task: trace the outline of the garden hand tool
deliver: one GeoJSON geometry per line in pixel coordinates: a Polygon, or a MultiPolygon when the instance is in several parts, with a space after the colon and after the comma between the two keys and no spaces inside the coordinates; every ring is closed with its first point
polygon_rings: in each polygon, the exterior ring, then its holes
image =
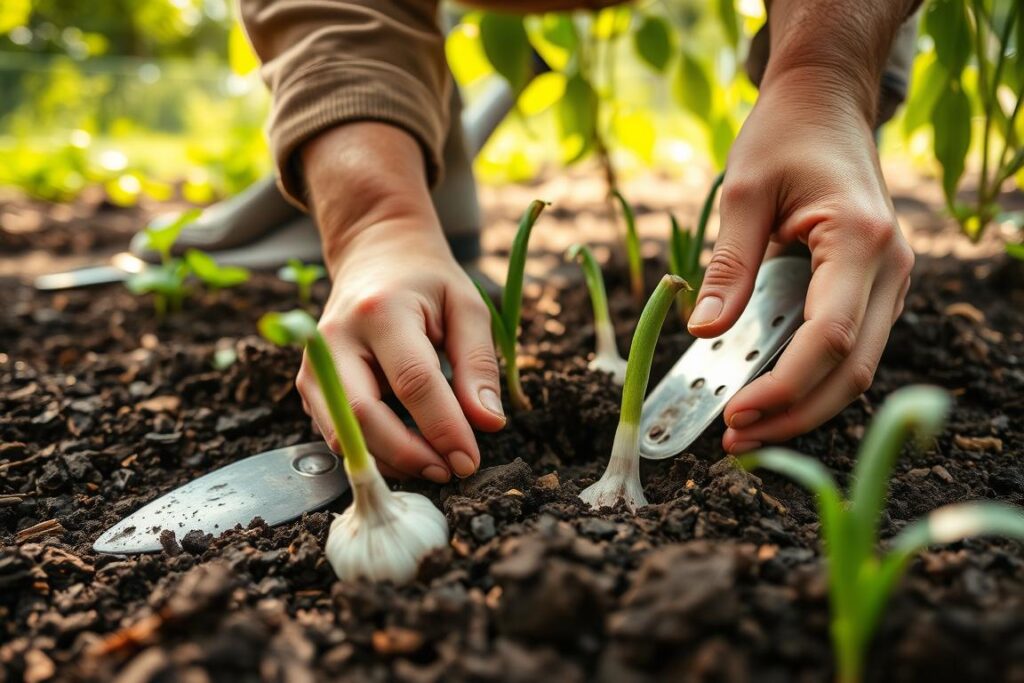
{"type": "Polygon", "coordinates": [[[239,525],[246,526],[258,516],[271,526],[293,520],[306,512],[322,508],[348,491],[349,485],[341,460],[331,452],[325,442],[302,444],[269,451],[243,459],[209,473],[161,496],[128,516],[103,533],[92,546],[96,552],[118,554],[156,552],[162,549],[160,535],[165,530],[173,531],[179,541],[188,532],[196,530],[216,536],[239,525]]]}
{"type": "Polygon", "coordinates": [[[641,456],[650,459],[664,459],[680,453],[697,439],[724,409],[729,400],[744,386],[765,370],[786,345],[802,322],[804,303],[811,275],[810,260],[799,256],[782,256],[764,262],[759,271],[750,301],[736,323],[721,336],[711,339],[696,339],[645,401],[641,418],[641,456]]]}

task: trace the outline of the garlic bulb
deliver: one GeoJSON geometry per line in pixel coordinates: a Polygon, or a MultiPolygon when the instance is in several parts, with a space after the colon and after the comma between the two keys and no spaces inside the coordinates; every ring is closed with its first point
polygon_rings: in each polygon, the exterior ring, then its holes
{"type": "Polygon", "coordinates": [[[632,341],[624,379],[620,416],[608,465],[601,479],[580,493],[580,498],[593,508],[615,506],[621,499],[631,511],[648,504],[643,492],[639,474],[639,427],[643,402],[649,379],[656,342],[668,311],[678,292],[689,287],[685,281],[676,276],[665,275],[642,311],[632,341]]]}
{"type": "Polygon", "coordinates": [[[639,431],[637,425],[620,422],[616,430],[611,457],[605,472],[600,479],[580,493],[579,497],[592,508],[613,507],[621,500],[631,512],[648,504],[642,488],[639,471],[639,431]]]}
{"type": "Polygon", "coordinates": [[[416,575],[420,561],[432,550],[446,546],[449,540],[447,523],[443,513],[426,497],[416,493],[390,491],[375,466],[349,474],[354,498],[352,505],[332,522],[325,548],[326,555],[337,576],[343,580],[368,579],[372,581],[390,581],[399,584],[411,581],[416,575]]]}

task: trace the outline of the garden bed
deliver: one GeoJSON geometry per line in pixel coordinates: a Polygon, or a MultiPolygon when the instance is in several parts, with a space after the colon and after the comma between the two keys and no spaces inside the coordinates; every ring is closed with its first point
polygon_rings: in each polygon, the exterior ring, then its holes
{"type": "MultiPolygon", "coordinates": [[[[480,436],[485,472],[447,487],[413,486],[438,500],[453,530],[451,547],[427,559],[416,582],[403,588],[337,582],[322,553],[330,513],[321,511],[274,529],[257,522],[216,539],[186,533],[166,534],[164,553],[132,557],[96,555],[90,545],[102,531],[158,494],[248,454],[314,439],[292,383],[300,354],[270,346],[254,330],[260,313],[294,306],[293,286],[261,274],[240,289],[204,296],[159,326],[146,302],[115,286],[45,295],[6,277],[0,321],[0,681],[312,680],[825,681],[832,672],[825,579],[813,502],[802,489],[776,476],[743,474],[722,457],[720,421],[679,457],[641,466],[649,505],[634,516],[622,510],[600,515],[585,508],[576,494],[603,472],[614,434],[620,393],[608,380],[587,372],[583,355],[594,348],[590,308],[583,285],[562,269],[543,282],[527,283],[523,317],[524,385],[535,407],[498,434],[480,436]],[[214,369],[213,356],[221,348],[233,348],[238,359],[224,370],[214,369]]],[[[950,424],[932,446],[898,462],[883,537],[940,504],[985,497],[1024,505],[1024,269],[999,257],[974,260],[921,256],[904,316],[895,327],[872,389],[839,416],[792,445],[822,460],[846,484],[864,427],[885,395],[909,383],[937,383],[957,396],[950,424]]],[[[1006,540],[975,540],[924,553],[898,588],[871,650],[869,681],[1024,681],[1024,547],[1006,540]]],[[[636,314],[623,277],[610,272],[608,286],[621,349],[625,350],[636,314]]],[[[660,341],[651,382],[659,380],[691,340],[672,316],[660,341]]],[[[573,206],[545,214],[535,233],[580,238],[576,217],[602,208],[573,206]]],[[[506,225],[523,207],[490,204],[491,216],[506,225]]],[[[648,259],[649,285],[663,272],[664,262],[648,259]]],[[[949,230],[935,215],[923,229],[931,235],[949,230]]],[[[641,214],[662,206],[640,203],[641,214]]]]}

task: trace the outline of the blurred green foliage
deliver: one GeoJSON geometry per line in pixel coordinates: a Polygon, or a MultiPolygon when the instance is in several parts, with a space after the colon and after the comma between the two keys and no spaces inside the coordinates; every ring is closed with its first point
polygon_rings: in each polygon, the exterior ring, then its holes
{"type": "MultiPolygon", "coordinates": [[[[39,198],[65,201],[89,185],[101,185],[114,203],[131,204],[143,196],[162,201],[177,194],[196,204],[234,193],[271,168],[263,130],[268,98],[256,75],[256,60],[227,0],[116,0],[100,3],[73,3],[62,0],[4,0],[0,5],[0,145],[0,185],[16,186],[39,198]]],[[[649,167],[676,173],[702,160],[719,170],[757,95],[742,66],[751,38],[766,20],[762,0],[664,0],[636,2],[596,11],[519,16],[476,11],[461,14],[447,37],[446,50],[451,69],[470,102],[495,73],[509,81],[518,95],[517,106],[480,154],[475,169],[485,183],[531,179],[546,167],[597,158],[613,186],[618,176],[649,167]],[[551,70],[532,78],[535,52],[551,70]]],[[[908,104],[883,139],[883,151],[902,153],[939,176],[950,211],[973,239],[992,221],[1023,222],[999,213],[1000,192],[1024,184],[1020,93],[1024,90],[1024,15],[1019,0],[928,0],[922,11],[922,30],[908,104]]]]}

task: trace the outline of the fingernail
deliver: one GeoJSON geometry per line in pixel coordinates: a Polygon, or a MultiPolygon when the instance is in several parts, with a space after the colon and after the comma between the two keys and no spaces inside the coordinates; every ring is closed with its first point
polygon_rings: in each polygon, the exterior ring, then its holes
{"type": "Polygon", "coordinates": [[[505,416],[501,400],[497,393],[492,389],[488,387],[483,389],[479,393],[479,398],[482,404],[488,411],[505,421],[505,416]]]}
{"type": "Polygon", "coordinates": [[[739,412],[733,415],[729,425],[732,429],[742,429],[748,427],[761,419],[762,414],[759,410],[748,409],[739,412]]]}
{"type": "Polygon", "coordinates": [[[689,319],[688,326],[692,328],[706,325],[715,321],[721,313],[723,308],[723,301],[718,296],[710,295],[703,298],[698,302],[689,319]]]}
{"type": "Polygon", "coordinates": [[[736,454],[742,454],[757,449],[763,444],[758,441],[742,441],[734,444],[730,450],[731,453],[736,454]]]}
{"type": "Polygon", "coordinates": [[[448,461],[452,469],[456,475],[463,478],[469,476],[475,472],[476,468],[476,464],[470,456],[463,452],[459,451],[455,451],[448,455],[448,461]]]}
{"type": "Polygon", "coordinates": [[[445,468],[436,464],[432,464],[425,467],[421,472],[421,476],[433,482],[441,484],[446,483],[450,480],[450,472],[445,468]]]}

